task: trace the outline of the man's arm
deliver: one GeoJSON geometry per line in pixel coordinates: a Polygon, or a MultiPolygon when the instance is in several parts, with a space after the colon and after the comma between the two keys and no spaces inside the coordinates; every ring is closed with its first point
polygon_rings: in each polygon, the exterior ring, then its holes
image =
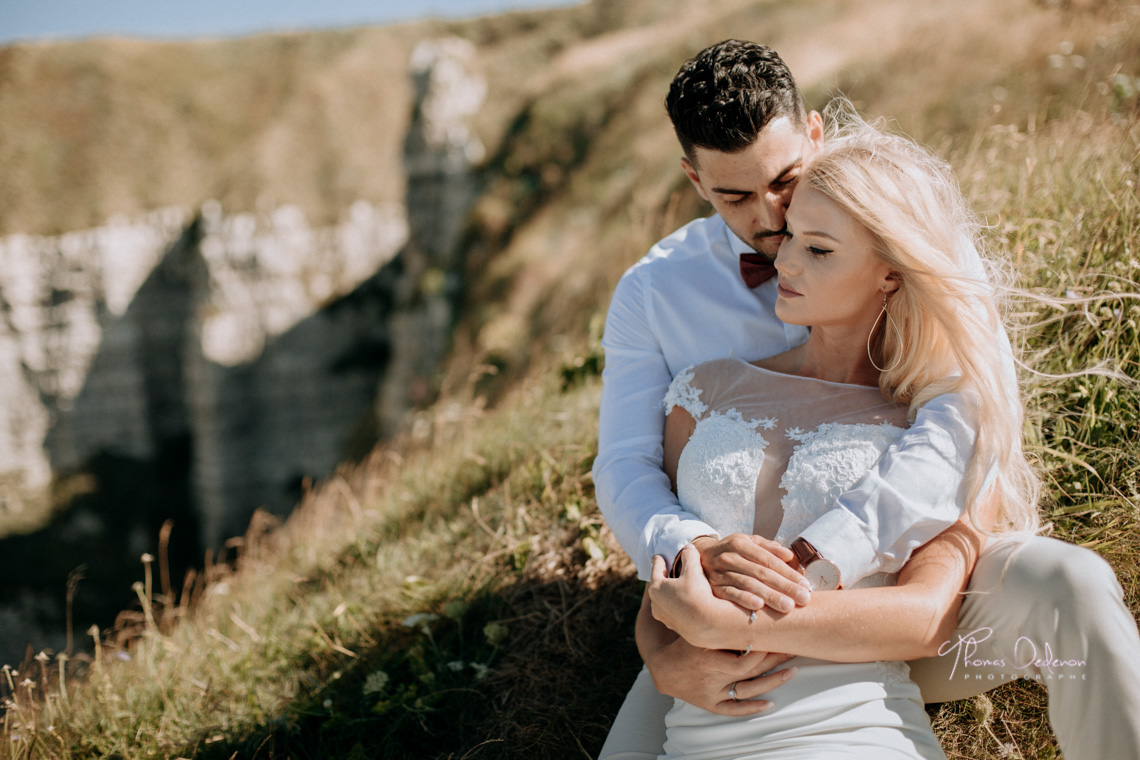
{"type": "Polygon", "coordinates": [[[681,507],[662,468],[662,445],[665,414],[662,403],[672,377],[648,316],[641,281],[634,269],[619,281],[609,309],[602,343],[605,355],[599,422],[598,454],[593,467],[596,496],[601,511],[622,547],[631,555],[641,579],[648,579],[653,556],[660,554],[671,563],[681,548],[698,536],[716,535],[712,528],[681,507]]]}
{"type": "Polygon", "coordinates": [[[652,616],[647,592],[637,619],[636,638],[639,651],[653,678],[656,689],[663,694],[676,697],[707,710],[725,715],[749,715],[771,707],[771,702],[753,699],[780,685],[794,675],[794,668],[768,672],[789,659],[790,654],[751,652],[743,655],[738,652],[704,649],[691,645],[652,616]],[[727,693],[735,687],[735,701],[727,693]]]}
{"type": "Polygon", "coordinates": [[[898,571],[914,551],[960,519],[965,510],[967,495],[963,475],[974,453],[976,434],[968,398],[958,394],[946,394],[930,401],[920,409],[912,426],[894,443],[860,482],[839,497],[836,506],[801,533],[824,557],[838,565],[843,585],[848,586],[873,573],[898,571]]]}
{"type": "MultiPolygon", "coordinates": [[[[838,662],[909,659],[934,655],[955,629],[962,594],[985,537],[962,519],[917,552],[900,573],[897,586],[815,592],[811,604],[783,615],[765,609],[751,622],[748,613],[737,606],[714,597],[703,573],[685,568],[678,579],[665,579],[663,561],[656,559],[649,591],[653,615],[696,647],[780,651],[838,662]]],[[[695,560],[696,550],[688,547],[682,552],[695,560]]]]}

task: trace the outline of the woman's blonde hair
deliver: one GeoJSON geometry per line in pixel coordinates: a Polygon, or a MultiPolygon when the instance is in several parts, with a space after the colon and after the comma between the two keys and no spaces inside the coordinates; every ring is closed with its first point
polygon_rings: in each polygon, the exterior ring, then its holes
{"type": "Polygon", "coordinates": [[[865,123],[845,100],[837,100],[824,113],[828,129],[827,142],[802,173],[799,184],[823,193],[873,234],[878,256],[888,265],[899,286],[885,304],[886,312],[869,342],[869,350],[881,372],[879,386],[887,399],[908,405],[911,419],[922,406],[941,394],[958,393],[977,433],[973,455],[964,475],[968,506],[975,524],[981,526],[978,513],[992,492],[998,508],[992,532],[1036,532],[1040,527],[1037,505],[1041,480],[1024,455],[1023,438],[1024,409],[1011,350],[998,306],[1009,282],[1009,273],[980,255],[980,227],[968,209],[948,165],[911,140],[865,123]]]}

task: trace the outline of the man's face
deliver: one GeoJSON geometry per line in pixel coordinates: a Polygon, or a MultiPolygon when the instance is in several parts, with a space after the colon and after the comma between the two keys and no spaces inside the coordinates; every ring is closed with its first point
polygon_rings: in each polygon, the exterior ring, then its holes
{"type": "Polygon", "coordinates": [[[784,215],[801,170],[823,142],[822,122],[818,112],[809,113],[805,129],[798,128],[789,117],[781,117],[770,122],[751,145],[739,152],[728,153],[694,147],[695,164],[682,158],[682,165],[701,197],[709,202],[735,234],[757,251],[771,257],[775,256],[783,239],[784,215]]]}

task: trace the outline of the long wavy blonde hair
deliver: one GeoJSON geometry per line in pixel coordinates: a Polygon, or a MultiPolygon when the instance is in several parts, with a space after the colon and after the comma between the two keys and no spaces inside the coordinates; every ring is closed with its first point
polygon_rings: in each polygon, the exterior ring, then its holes
{"type": "Polygon", "coordinates": [[[1039,476],[1026,458],[1023,443],[1024,409],[1012,354],[999,306],[1011,283],[1008,270],[981,256],[980,226],[969,211],[948,165],[908,138],[886,132],[863,121],[844,99],[827,108],[828,139],[803,172],[798,182],[826,195],[871,232],[877,253],[900,283],[886,304],[886,313],[869,341],[869,350],[881,372],[879,383],[885,398],[907,405],[912,419],[921,406],[943,393],[961,394],[977,433],[973,455],[965,474],[969,514],[980,527],[979,511],[992,493],[998,507],[992,533],[1035,532],[1041,528],[1037,505],[1041,487],[1039,476]]]}

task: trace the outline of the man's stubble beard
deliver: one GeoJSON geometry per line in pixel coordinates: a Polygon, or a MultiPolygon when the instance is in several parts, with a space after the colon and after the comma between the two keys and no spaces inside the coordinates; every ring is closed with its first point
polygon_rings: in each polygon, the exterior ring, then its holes
{"type": "Polygon", "coordinates": [[[751,242],[753,249],[762,254],[771,260],[775,259],[781,244],[785,236],[784,231],[772,233],[761,233],[754,236],[751,242]]]}

